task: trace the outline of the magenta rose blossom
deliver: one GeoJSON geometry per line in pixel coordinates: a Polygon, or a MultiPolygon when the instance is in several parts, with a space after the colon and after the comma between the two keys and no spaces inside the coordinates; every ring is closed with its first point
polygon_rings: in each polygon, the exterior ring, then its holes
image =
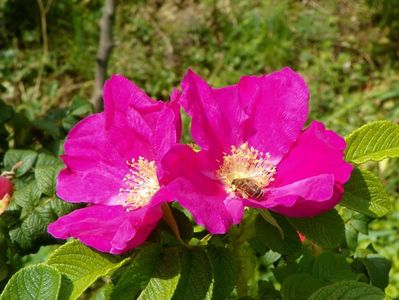
{"type": "Polygon", "coordinates": [[[98,250],[117,254],[122,253],[143,243],[162,217],[161,203],[172,200],[166,189],[160,162],[167,151],[180,140],[181,128],[179,105],[177,101],[178,93],[174,92],[170,103],[154,101],[135,85],[122,76],[114,75],[104,85],[104,112],[92,115],[82,120],[70,131],[64,146],[65,154],[62,158],[67,167],[60,172],[57,181],[57,195],[65,201],[72,202],[85,202],[91,204],[87,207],[78,209],[49,225],[48,232],[56,238],[64,239],[73,237],[98,250]]]}
{"type": "Polygon", "coordinates": [[[185,110],[192,118],[191,131],[193,139],[200,148],[198,153],[186,145],[177,145],[167,156],[167,175],[170,180],[174,179],[170,186],[180,204],[190,211],[198,224],[204,225],[210,233],[225,233],[230,225],[240,223],[245,206],[271,210],[290,217],[311,217],[331,209],[340,201],[343,191],[343,186],[350,176],[353,167],[343,160],[343,153],[346,145],[344,139],[332,131],[326,129],[322,123],[313,122],[303,130],[308,112],[309,91],[302,77],[287,67],[277,72],[262,76],[243,76],[238,84],[216,89],[211,87],[192,71],[188,72],[182,82],[182,93],[180,101],[185,110]]]}

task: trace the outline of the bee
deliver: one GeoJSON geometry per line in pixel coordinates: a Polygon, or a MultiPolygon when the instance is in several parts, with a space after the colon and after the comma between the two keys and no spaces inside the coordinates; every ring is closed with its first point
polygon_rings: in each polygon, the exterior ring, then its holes
{"type": "Polygon", "coordinates": [[[250,178],[237,178],[239,179],[235,179],[232,181],[232,185],[236,188],[234,189],[239,192],[243,198],[251,198],[256,200],[260,200],[264,196],[264,192],[262,190],[254,180],[250,178]]]}

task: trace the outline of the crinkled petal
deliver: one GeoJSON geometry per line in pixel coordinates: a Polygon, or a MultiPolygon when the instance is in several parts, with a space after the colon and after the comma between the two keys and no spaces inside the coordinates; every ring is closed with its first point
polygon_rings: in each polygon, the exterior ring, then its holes
{"type": "Polygon", "coordinates": [[[121,186],[121,181],[128,171],[128,167],[124,158],[120,156],[113,146],[108,140],[104,128],[104,114],[100,113],[87,117],[78,123],[70,132],[65,143],[65,153],[63,159],[67,167],[59,175],[57,179],[57,195],[65,201],[74,202],[108,203],[110,199],[118,194],[121,186]]]}
{"type": "Polygon", "coordinates": [[[281,205],[275,206],[272,210],[281,214],[285,215],[289,217],[312,217],[328,211],[335,207],[338,204],[342,197],[343,192],[343,188],[340,184],[336,184],[333,188],[333,194],[330,198],[323,201],[314,201],[310,199],[300,198],[297,199],[292,207],[281,205]]]}
{"type": "Polygon", "coordinates": [[[248,76],[242,77],[239,83],[240,97],[246,112],[250,117],[250,123],[256,133],[248,137],[249,144],[260,151],[270,153],[272,163],[277,164],[289,150],[297,138],[303,127],[307,118],[308,110],[309,91],[303,78],[297,73],[286,67],[279,71],[259,77],[255,76],[248,76]]]}
{"type": "Polygon", "coordinates": [[[121,254],[142,244],[156,226],[162,215],[160,207],[152,207],[148,206],[143,208],[128,212],[121,206],[92,205],[88,207],[76,210],[71,213],[60,218],[48,226],[48,232],[56,238],[62,239],[66,239],[70,237],[77,238],[83,243],[100,251],[115,254],[121,254]]]}
{"type": "Polygon", "coordinates": [[[246,130],[245,121],[249,118],[244,112],[241,106],[237,85],[218,89],[211,88],[207,83],[190,69],[185,76],[181,84],[182,88],[182,93],[180,101],[185,110],[192,118],[191,132],[194,140],[203,150],[212,150],[209,154],[219,155],[230,150],[231,145],[241,144],[244,140],[243,132],[246,130]]]}
{"type": "Polygon", "coordinates": [[[330,209],[336,204],[336,199],[331,200],[334,194],[334,175],[330,174],[324,174],[300,180],[287,185],[265,189],[265,193],[264,198],[260,201],[250,200],[252,199],[245,200],[245,205],[252,207],[269,209],[278,213],[291,217],[306,217],[313,216],[330,209]]]}
{"type": "Polygon", "coordinates": [[[151,144],[153,129],[157,123],[159,111],[165,106],[161,103],[153,100],[134,84],[124,77],[119,75],[114,75],[107,80],[104,86],[104,103],[105,125],[108,140],[122,156],[127,160],[140,155],[150,159],[154,157],[151,144]],[[125,153],[130,153],[135,150],[135,156],[126,157],[125,153]]]}
{"type": "Polygon", "coordinates": [[[154,101],[127,79],[121,76],[113,76],[106,84],[104,90],[105,112],[87,117],[76,125],[69,133],[65,145],[65,154],[63,158],[67,168],[60,173],[57,182],[57,194],[66,201],[73,202],[85,202],[107,204],[116,204],[114,199],[118,198],[119,189],[124,187],[123,178],[130,171],[126,162],[141,156],[148,160],[160,160],[169,148],[177,142],[180,137],[181,128],[179,111],[178,94],[174,93],[171,103],[165,103],[154,101]]]}
{"type": "Polygon", "coordinates": [[[143,113],[147,113],[159,110],[162,105],[162,102],[156,101],[150,97],[142,90],[132,82],[123,76],[116,74],[111,76],[111,78],[107,80],[104,86],[104,110],[107,111],[107,121],[112,120],[114,113],[125,113],[131,109],[143,113]]]}
{"type": "Polygon", "coordinates": [[[200,182],[195,183],[185,179],[186,178],[178,178],[169,185],[174,192],[177,200],[183,207],[190,211],[196,223],[205,227],[211,234],[223,234],[227,232],[231,225],[237,224],[241,221],[243,214],[243,202],[237,199],[230,199],[221,187],[216,181],[204,179],[200,182]]]}
{"type": "Polygon", "coordinates": [[[199,155],[183,144],[173,148],[164,158],[163,163],[167,180],[171,182],[168,186],[169,191],[173,194],[176,200],[184,207],[191,212],[197,224],[204,226],[208,231],[214,234],[221,234],[226,232],[232,224],[236,224],[241,221],[243,213],[243,203],[237,199],[229,197],[218,180],[211,177],[212,171],[206,161],[203,161],[204,157],[199,155]]]}
{"type": "Polygon", "coordinates": [[[286,185],[305,178],[323,174],[334,174],[334,180],[341,184],[345,184],[350,177],[352,171],[352,167],[349,163],[345,162],[343,158],[346,145],[344,139],[332,131],[326,130],[323,124],[319,122],[313,122],[304,132],[300,134],[296,143],[291,150],[278,166],[274,186],[286,185]]]}

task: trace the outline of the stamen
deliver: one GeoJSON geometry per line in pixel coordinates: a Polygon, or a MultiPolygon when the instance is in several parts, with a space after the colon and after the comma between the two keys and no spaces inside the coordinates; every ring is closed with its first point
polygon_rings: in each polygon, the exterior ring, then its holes
{"type": "Polygon", "coordinates": [[[237,191],[236,186],[232,183],[236,179],[249,179],[261,189],[265,188],[274,180],[274,176],[276,172],[276,168],[270,161],[270,154],[261,152],[254,148],[249,146],[247,142],[246,142],[239,147],[231,146],[231,153],[223,155],[223,162],[217,173],[218,176],[225,186],[226,191],[229,193],[233,193],[237,191]]]}
{"type": "Polygon", "coordinates": [[[156,167],[154,161],[149,161],[143,158],[144,157],[139,157],[138,160],[133,159],[126,162],[130,166],[129,173],[122,179],[126,187],[120,189],[119,194],[121,196],[126,195],[126,198],[123,204],[124,207],[129,211],[142,207],[148,204],[152,197],[159,189],[159,184],[158,179],[156,173],[156,167]]]}

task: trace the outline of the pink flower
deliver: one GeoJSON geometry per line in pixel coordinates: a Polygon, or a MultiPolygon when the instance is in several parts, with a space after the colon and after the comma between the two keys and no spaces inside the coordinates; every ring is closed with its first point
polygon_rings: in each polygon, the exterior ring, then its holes
{"type": "Polygon", "coordinates": [[[180,140],[181,128],[179,105],[177,101],[178,93],[174,92],[170,103],[154,101],[135,85],[122,76],[114,75],[104,85],[104,112],[92,115],[79,122],[70,132],[64,145],[65,153],[63,159],[67,167],[60,172],[57,181],[57,195],[64,200],[70,202],[85,202],[91,204],[87,207],[78,209],[49,225],[48,232],[56,238],[64,239],[73,237],[98,250],[117,254],[122,253],[143,243],[162,217],[161,203],[173,200],[166,189],[162,167],[160,162],[170,147],[180,140]]]}
{"type": "Polygon", "coordinates": [[[192,119],[191,131],[194,140],[202,151],[196,152],[186,145],[177,145],[167,156],[167,169],[169,180],[174,180],[171,186],[179,203],[190,211],[198,224],[205,226],[212,233],[225,233],[231,225],[239,223],[245,206],[271,210],[290,217],[311,217],[331,209],[340,201],[343,191],[343,184],[349,179],[352,167],[342,159],[345,146],[345,140],[332,131],[326,130],[322,123],[312,122],[307,128],[303,129],[307,117],[309,93],[305,82],[301,76],[287,67],[277,72],[259,77],[249,76],[242,77],[238,84],[216,89],[211,87],[192,71],[188,72],[182,82],[181,104],[192,119]]]}

